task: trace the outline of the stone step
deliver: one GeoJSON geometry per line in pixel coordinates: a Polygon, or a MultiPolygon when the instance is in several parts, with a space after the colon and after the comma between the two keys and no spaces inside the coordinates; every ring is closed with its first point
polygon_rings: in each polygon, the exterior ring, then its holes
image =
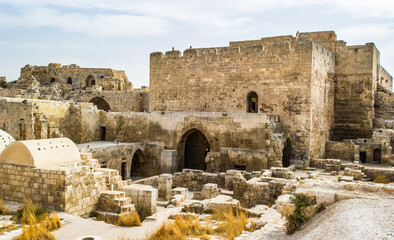
{"type": "Polygon", "coordinates": [[[121,198],[117,198],[113,199],[115,203],[119,206],[126,206],[131,204],[131,199],[128,197],[123,197],[121,198]]]}
{"type": "Polygon", "coordinates": [[[108,191],[103,191],[100,196],[100,198],[117,199],[126,197],[125,196],[125,192],[121,191],[116,191],[106,190],[108,191]]]}
{"type": "Polygon", "coordinates": [[[113,184],[115,190],[120,189],[125,186],[128,185],[127,182],[122,180],[123,181],[121,181],[114,183],[113,184]]]}
{"type": "Polygon", "coordinates": [[[114,169],[104,168],[100,168],[95,171],[102,172],[103,172],[104,175],[109,177],[116,176],[118,175],[118,171],[114,169]]]}
{"type": "Polygon", "coordinates": [[[115,183],[113,184],[118,183],[122,181],[122,177],[118,175],[114,176],[113,176],[109,179],[111,179],[110,183],[115,183]]]}
{"type": "Polygon", "coordinates": [[[161,201],[157,200],[156,202],[156,206],[160,207],[164,207],[168,205],[169,203],[169,201],[161,201]]]}
{"type": "Polygon", "coordinates": [[[222,189],[220,189],[221,195],[225,195],[233,197],[233,191],[226,190],[222,189]]]}
{"type": "Polygon", "coordinates": [[[135,211],[135,205],[133,204],[128,204],[130,205],[122,206],[121,207],[121,211],[119,212],[124,213],[128,212],[126,213],[133,211],[135,211]]]}

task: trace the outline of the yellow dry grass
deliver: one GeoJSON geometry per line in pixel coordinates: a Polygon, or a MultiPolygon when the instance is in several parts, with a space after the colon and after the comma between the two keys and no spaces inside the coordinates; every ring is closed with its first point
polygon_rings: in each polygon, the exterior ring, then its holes
{"type": "Polygon", "coordinates": [[[125,216],[123,216],[123,215],[119,217],[118,224],[120,226],[132,227],[135,226],[141,226],[141,222],[138,214],[136,211],[132,211],[134,212],[131,212],[125,216]]]}
{"type": "Polygon", "coordinates": [[[55,238],[45,226],[44,220],[42,220],[39,224],[36,219],[33,215],[30,215],[28,219],[28,225],[27,227],[24,223],[22,226],[22,231],[23,229],[22,235],[21,235],[17,237],[13,239],[15,240],[55,240],[55,238]]]}
{"type": "Polygon", "coordinates": [[[15,221],[22,223],[22,234],[14,239],[19,240],[55,240],[54,236],[49,232],[61,227],[60,219],[56,212],[48,216],[48,210],[40,208],[29,199],[24,202],[23,209],[19,211],[15,217],[15,221]]]}
{"type": "Polygon", "coordinates": [[[383,175],[379,175],[381,174],[377,175],[374,177],[374,178],[373,182],[376,183],[390,183],[390,180],[386,177],[383,175]]]}
{"type": "Polygon", "coordinates": [[[146,239],[153,240],[184,240],[191,237],[195,237],[207,240],[211,238],[209,236],[212,232],[212,228],[209,226],[202,226],[197,217],[195,216],[177,216],[173,222],[167,222],[160,228],[158,232],[157,232],[146,239]]]}
{"type": "Polygon", "coordinates": [[[221,221],[220,225],[214,230],[214,232],[219,234],[227,239],[234,239],[238,236],[241,235],[242,231],[246,231],[246,226],[248,223],[248,216],[245,212],[240,209],[236,209],[228,208],[223,210],[215,209],[212,218],[216,220],[221,221]]]}
{"type": "Polygon", "coordinates": [[[4,205],[3,199],[1,197],[0,199],[0,215],[7,214],[8,214],[8,212],[4,205]]]}

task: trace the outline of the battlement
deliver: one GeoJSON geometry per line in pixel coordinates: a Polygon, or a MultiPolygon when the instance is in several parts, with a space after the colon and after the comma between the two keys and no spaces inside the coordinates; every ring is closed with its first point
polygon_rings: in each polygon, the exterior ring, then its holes
{"type": "Polygon", "coordinates": [[[312,43],[311,41],[297,41],[295,42],[276,42],[272,43],[262,44],[247,45],[243,47],[237,46],[222,47],[204,48],[192,48],[184,50],[182,55],[182,51],[176,50],[168,51],[164,54],[161,52],[153,52],[150,56],[151,60],[170,59],[192,58],[195,57],[209,57],[224,56],[222,57],[238,55],[243,56],[250,54],[262,54],[266,53],[268,54],[273,51],[280,51],[289,52],[293,50],[305,47],[310,48],[312,43]]]}

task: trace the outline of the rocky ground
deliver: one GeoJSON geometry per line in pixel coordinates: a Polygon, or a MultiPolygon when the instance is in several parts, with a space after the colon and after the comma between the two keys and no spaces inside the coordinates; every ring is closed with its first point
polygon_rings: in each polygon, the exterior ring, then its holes
{"type": "Polygon", "coordinates": [[[297,232],[290,236],[283,233],[284,225],[285,222],[281,216],[276,213],[271,214],[270,220],[264,228],[253,233],[243,235],[237,238],[239,240],[273,239],[300,240],[311,240],[309,239],[320,240],[326,239],[332,240],[353,239],[357,240],[362,239],[394,239],[394,198],[377,198],[371,199],[353,199],[343,200],[328,207],[322,212],[316,215],[297,232]]]}

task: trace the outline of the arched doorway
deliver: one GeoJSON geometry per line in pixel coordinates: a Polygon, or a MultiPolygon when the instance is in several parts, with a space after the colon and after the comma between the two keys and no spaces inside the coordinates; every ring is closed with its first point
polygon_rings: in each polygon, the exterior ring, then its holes
{"type": "Polygon", "coordinates": [[[104,99],[99,97],[96,97],[92,99],[88,102],[90,102],[97,106],[97,108],[105,111],[109,111],[110,110],[110,106],[109,105],[104,99]]]}
{"type": "Polygon", "coordinates": [[[134,154],[132,160],[131,168],[130,173],[130,178],[134,179],[143,177],[144,176],[143,169],[144,163],[145,161],[144,156],[141,150],[137,150],[134,154]]]}
{"type": "Polygon", "coordinates": [[[179,156],[180,164],[179,169],[188,168],[193,169],[206,170],[205,158],[207,154],[210,150],[210,145],[207,139],[204,134],[200,131],[196,129],[191,129],[183,135],[180,141],[178,146],[179,152],[180,158],[179,156]]]}
{"type": "Polygon", "coordinates": [[[86,79],[86,87],[90,87],[94,85],[96,85],[95,79],[93,75],[89,75],[86,79]]]}
{"type": "Polygon", "coordinates": [[[291,166],[290,165],[290,160],[295,158],[294,157],[292,146],[292,143],[290,139],[291,138],[287,138],[283,149],[282,160],[282,166],[285,167],[291,166]]]}
{"type": "Polygon", "coordinates": [[[258,96],[256,92],[252,91],[253,92],[248,93],[247,98],[247,112],[250,113],[257,113],[258,111],[258,96]]]}
{"type": "Polygon", "coordinates": [[[67,84],[71,85],[72,83],[72,78],[70,77],[68,77],[67,82],[67,84]]]}
{"type": "Polygon", "coordinates": [[[375,149],[373,153],[373,162],[376,163],[381,163],[381,150],[379,149],[375,149]]]}

